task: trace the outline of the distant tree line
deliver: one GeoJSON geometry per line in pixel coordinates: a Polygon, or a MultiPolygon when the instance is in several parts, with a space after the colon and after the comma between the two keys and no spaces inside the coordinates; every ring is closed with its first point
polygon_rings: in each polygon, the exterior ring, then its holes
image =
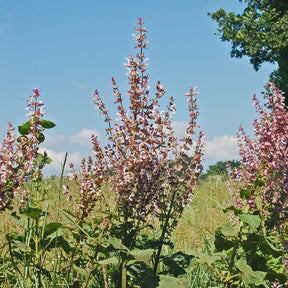
{"type": "Polygon", "coordinates": [[[222,162],[224,161],[219,161],[215,164],[208,167],[207,171],[200,176],[200,180],[204,180],[208,178],[210,176],[216,175],[220,175],[225,177],[228,176],[227,168],[227,164],[229,164],[232,170],[239,167],[241,164],[241,162],[240,161],[232,160],[228,160],[230,161],[222,162]]]}

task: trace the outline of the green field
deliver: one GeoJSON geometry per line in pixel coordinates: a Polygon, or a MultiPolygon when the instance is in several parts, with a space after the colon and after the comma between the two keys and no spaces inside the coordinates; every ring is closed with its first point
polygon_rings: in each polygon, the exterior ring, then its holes
{"type": "MultiPolygon", "coordinates": [[[[12,215],[21,215],[16,204],[13,211],[8,210],[1,214],[1,251],[0,282],[2,287],[36,287],[33,279],[37,273],[35,258],[41,258],[41,267],[53,275],[53,268],[58,271],[51,279],[45,278],[42,283],[43,287],[74,287],[72,282],[79,278],[79,287],[85,287],[85,280],[90,268],[88,264],[80,269],[71,271],[71,277],[65,279],[62,269],[66,269],[68,259],[72,256],[64,252],[58,243],[54,243],[55,247],[46,251],[34,251],[35,240],[41,233],[35,231],[35,219],[27,217],[17,218],[12,215]],[[10,239],[13,246],[12,256],[8,243],[6,235],[10,235],[10,239]],[[25,269],[31,270],[29,276],[24,279],[25,269]],[[22,267],[19,259],[23,259],[22,267]],[[14,259],[15,263],[10,259],[14,259]]],[[[190,255],[191,250],[200,251],[206,250],[207,242],[212,241],[216,227],[228,220],[222,209],[230,199],[226,182],[219,176],[201,181],[198,185],[191,203],[185,209],[183,215],[173,233],[171,239],[172,245],[165,245],[162,254],[171,255],[180,252],[184,255],[190,255]]],[[[63,184],[68,184],[76,198],[78,193],[72,182],[65,178],[61,184],[59,177],[44,180],[38,185],[28,183],[27,186],[32,206],[48,212],[45,216],[39,218],[39,229],[49,227],[49,223],[60,223],[65,227],[72,227],[73,223],[69,220],[65,211],[76,212],[75,206],[72,202],[68,201],[62,191],[63,184]]],[[[201,287],[199,285],[209,285],[209,273],[195,262],[181,278],[185,278],[189,283],[190,287],[201,287]]],[[[71,239],[67,242],[77,243],[71,229],[58,230],[58,233],[71,239]]],[[[87,287],[105,287],[96,285],[92,278],[87,287]]],[[[112,195],[105,195],[110,198],[111,208],[114,204],[112,195]]],[[[154,231],[157,232],[157,223],[153,222],[154,231]]],[[[160,270],[165,268],[160,265],[160,270]]]]}

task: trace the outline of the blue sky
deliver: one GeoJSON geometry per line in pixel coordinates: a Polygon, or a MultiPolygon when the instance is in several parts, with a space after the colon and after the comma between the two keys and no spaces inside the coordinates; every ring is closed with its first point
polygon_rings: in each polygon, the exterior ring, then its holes
{"type": "Polygon", "coordinates": [[[132,37],[134,27],[138,17],[144,17],[148,32],[149,48],[145,54],[149,59],[150,86],[155,87],[157,80],[161,81],[167,91],[166,97],[167,103],[171,95],[176,98],[177,112],[174,125],[179,136],[184,129],[188,118],[185,95],[189,86],[198,86],[200,112],[199,123],[205,136],[206,144],[205,167],[220,160],[237,159],[236,135],[240,124],[251,133],[251,124],[256,115],[250,101],[253,94],[257,94],[261,98],[261,93],[270,73],[276,68],[269,64],[263,64],[259,72],[255,72],[248,58],[238,59],[230,58],[230,44],[222,42],[219,37],[214,35],[217,30],[217,24],[207,16],[207,12],[213,12],[220,8],[230,11],[240,11],[245,6],[236,0],[183,0],[179,1],[165,0],[108,0],[104,1],[90,0],[42,0],[1,0],[0,5],[0,131],[3,139],[8,120],[16,126],[26,123],[25,110],[26,100],[34,88],[41,88],[41,97],[46,106],[47,119],[55,122],[57,126],[46,133],[46,140],[42,145],[54,161],[46,170],[47,174],[59,174],[65,151],[69,156],[68,161],[78,164],[81,158],[90,154],[90,134],[95,133],[104,139],[105,124],[92,102],[92,92],[98,88],[111,113],[114,100],[111,89],[111,77],[114,76],[124,96],[127,90],[127,72],[123,64],[127,56],[134,53],[132,37]]]}

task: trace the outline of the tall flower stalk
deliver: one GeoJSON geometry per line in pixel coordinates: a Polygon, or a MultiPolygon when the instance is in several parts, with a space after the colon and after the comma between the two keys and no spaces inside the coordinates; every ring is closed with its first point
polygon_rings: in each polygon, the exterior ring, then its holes
{"type": "MultiPolygon", "coordinates": [[[[193,139],[196,133],[198,110],[195,97],[198,94],[193,86],[186,95],[188,99],[189,121],[185,136],[181,139],[177,139],[172,128],[172,120],[176,110],[172,96],[165,111],[160,110],[159,100],[167,93],[159,80],[156,86],[156,93],[154,97],[150,97],[149,76],[147,70],[148,62],[144,52],[147,46],[146,30],[143,19],[140,18],[135,28],[136,56],[130,55],[127,59],[128,79],[130,88],[127,93],[129,100],[128,108],[126,108],[124,99],[114,78],[112,78],[112,88],[116,101],[118,119],[113,123],[99,91],[95,90],[93,101],[104,117],[104,121],[108,123],[106,134],[109,142],[103,149],[95,136],[91,137],[93,141],[94,165],[89,157],[88,163],[83,159],[82,178],[75,174],[75,178],[81,190],[81,201],[80,208],[87,213],[93,208],[94,200],[101,195],[101,186],[106,183],[111,191],[115,194],[119,216],[122,224],[120,236],[124,246],[131,250],[137,245],[137,236],[146,224],[148,217],[158,218],[161,227],[161,231],[157,249],[154,260],[154,274],[156,274],[162,247],[166,242],[182,213],[185,206],[190,200],[201,169],[203,139],[203,135],[200,131],[195,143],[193,139]],[[91,200],[87,202],[87,196],[91,200]]],[[[126,287],[126,269],[127,255],[121,251],[122,263],[122,287],[126,287]]]]}
{"type": "Polygon", "coordinates": [[[288,274],[287,256],[288,252],[288,228],[287,224],[288,214],[288,144],[288,115],[287,108],[284,103],[283,92],[276,87],[273,83],[268,83],[269,92],[266,96],[267,101],[266,108],[262,106],[254,94],[252,100],[259,118],[253,121],[254,131],[254,138],[249,137],[241,126],[239,130],[238,137],[239,149],[243,164],[241,168],[230,172],[230,187],[239,208],[246,209],[247,213],[254,215],[259,214],[261,215],[267,233],[271,233],[276,232],[282,240],[283,246],[283,250],[286,255],[284,258],[284,268],[288,274]]]}
{"type": "Polygon", "coordinates": [[[37,171],[38,175],[38,179],[41,175],[41,170],[48,158],[47,155],[41,155],[38,151],[40,143],[44,141],[45,138],[43,132],[45,128],[51,128],[56,125],[52,122],[47,120],[43,120],[42,116],[46,113],[43,111],[44,105],[39,99],[40,93],[40,89],[34,89],[33,93],[27,101],[27,108],[29,120],[23,125],[18,127],[19,137],[16,137],[15,129],[10,122],[7,129],[6,138],[2,141],[0,149],[0,211],[12,208],[12,200],[18,193],[20,197],[20,203],[24,204],[27,200],[27,191],[23,188],[23,184],[27,179],[27,178],[37,171]],[[40,154],[43,158],[41,162],[39,158],[40,154]]]}
{"type": "Polygon", "coordinates": [[[267,217],[267,222],[271,228],[275,227],[280,231],[285,227],[288,216],[288,203],[287,198],[288,188],[287,184],[288,176],[288,148],[287,144],[288,138],[288,113],[284,103],[283,93],[270,82],[268,86],[270,92],[265,96],[268,102],[266,105],[267,109],[260,105],[259,101],[254,94],[252,100],[258,114],[258,118],[253,121],[255,138],[251,138],[247,135],[242,127],[239,128],[238,138],[239,150],[242,160],[244,169],[240,169],[236,170],[236,180],[232,182],[236,185],[238,191],[247,191],[246,200],[238,205],[247,204],[252,211],[257,208],[257,202],[259,207],[261,202],[262,215],[267,217]]]}

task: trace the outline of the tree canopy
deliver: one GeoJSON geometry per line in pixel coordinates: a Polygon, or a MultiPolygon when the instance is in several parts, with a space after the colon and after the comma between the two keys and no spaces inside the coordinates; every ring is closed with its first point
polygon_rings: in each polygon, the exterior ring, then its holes
{"type": "Polygon", "coordinates": [[[209,166],[206,172],[201,175],[200,179],[203,180],[207,179],[209,176],[218,175],[224,176],[228,176],[227,167],[227,163],[230,167],[232,171],[233,170],[236,168],[239,168],[241,164],[241,162],[236,160],[229,160],[229,161],[222,162],[224,161],[218,161],[216,164],[212,165],[209,166]]]}
{"type": "Polygon", "coordinates": [[[231,42],[232,46],[231,53],[231,57],[241,58],[244,56],[248,56],[252,65],[257,72],[263,62],[278,63],[278,69],[272,72],[270,76],[271,79],[279,89],[283,90],[285,98],[285,104],[288,105],[288,0],[238,0],[247,4],[241,15],[234,12],[227,12],[222,8],[212,14],[208,13],[218,24],[218,34],[221,38],[221,40],[231,42]]]}

